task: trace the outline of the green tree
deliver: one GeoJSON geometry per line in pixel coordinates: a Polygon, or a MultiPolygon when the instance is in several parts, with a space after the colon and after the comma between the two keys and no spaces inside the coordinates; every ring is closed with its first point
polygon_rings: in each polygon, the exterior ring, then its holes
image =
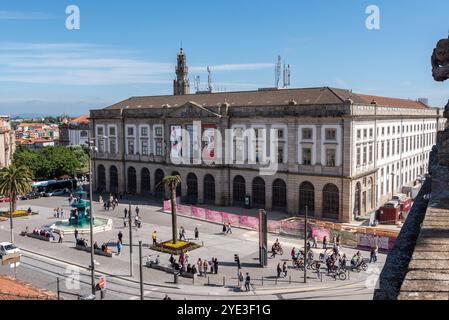
{"type": "Polygon", "coordinates": [[[6,168],[3,168],[0,172],[0,194],[3,194],[11,198],[10,205],[10,222],[11,242],[12,244],[14,240],[13,233],[13,214],[16,210],[16,203],[18,195],[28,194],[32,189],[32,181],[33,177],[32,173],[28,167],[24,166],[17,167],[17,166],[13,164],[6,168]]]}
{"type": "Polygon", "coordinates": [[[172,240],[173,244],[177,244],[177,214],[176,209],[177,211],[176,196],[176,189],[179,184],[181,184],[181,180],[180,176],[176,175],[177,176],[169,176],[165,177],[162,181],[163,184],[169,188],[170,192],[171,207],[172,223],[172,240]]]}

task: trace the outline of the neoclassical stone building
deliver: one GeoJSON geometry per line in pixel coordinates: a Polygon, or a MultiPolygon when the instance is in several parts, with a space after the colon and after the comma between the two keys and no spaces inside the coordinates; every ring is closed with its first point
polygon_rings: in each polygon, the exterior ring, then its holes
{"type": "MultiPolygon", "coordinates": [[[[413,185],[418,177],[427,172],[428,157],[436,138],[437,131],[444,126],[440,110],[415,101],[364,95],[341,89],[322,87],[298,89],[271,89],[243,92],[184,94],[164,96],[134,97],[103,109],[91,111],[92,130],[99,150],[94,157],[95,188],[100,191],[131,193],[160,197],[165,196],[159,181],[166,175],[179,174],[183,180],[178,192],[184,203],[213,204],[223,206],[244,206],[246,194],[251,196],[251,207],[285,211],[292,215],[302,215],[307,205],[311,216],[348,223],[360,216],[367,216],[404,187],[413,185]],[[261,175],[261,163],[266,155],[277,154],[278,168],[274,175],[261,175]],[[270,143],[272,139],[270,129],[275,129],[278,143],[275,151],[270,143]],[[215,163],[206,163],[207,157],[214,159],[215,163]],[[183,164],[178,162],[180,155],[184,160],[183,164]],[[196,160],[201,153],[203,161],[196,160]],[[213,134],[215,128],[221,135],[213,134]]],[[[178,65],[178,86],[186,76],[178,65]]]]}
{"type": "Polygon", "coordinates": [[[9,116],[0,116],[0,169],[7,166],[11,165],[13,155],[15,151],[15,136],[14,132],[11,127],[10,120],[9,116]]]}

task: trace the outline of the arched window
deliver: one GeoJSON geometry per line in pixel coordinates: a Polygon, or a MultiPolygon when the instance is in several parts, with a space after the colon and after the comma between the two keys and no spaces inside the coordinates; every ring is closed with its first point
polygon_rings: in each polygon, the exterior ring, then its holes
{"type": "Polygon", "coordinates": [[[118,171],[116,167],[115,166],[111,166],[109,171],[110,179],[110,186],[109,191],[113,193],[117,193],[118,191],[118,171]]]}
{"type": "Polygon", "coordinates": [[[323,217],[338,220],[339,216],[339,189],[333,184],[327,184],[323,189],[323,217]]]}
{"type": "Polygon", "coordinates": [[[256,208],[260,209],[264,209],[266,204],[265,182],[262,178],[258,177],[253,180],[252,185],[252,199],[253,207],[256,208]]]}
{"type": "Polygon", "coordinates": [[[163,198],[165,193],[165,187],[163,183],[164,176],[165,176],[164,172],[160,169],[157,169],[155,172],[154,189],[154,193],[155,197],[159,198],[163,198]]]}
{"type": "Polygon", "coordinates": [[[150,194],[151,192],[151,185],[150,172],[147,168],[143,168],[141,172],[141,193],[144,194],[150,194]]]}
{"type": "Polygon", "coordinates": [[[214,177],[208,174],[204,178],[204,203],[213,204],[215,204],[215,181],[214,177]]]}
{"type": "Polygon", "coordinates": [[[234,178],[233,183],[233,205],[236,206],[244,206],[245,204],[246,188],[246,184],[245,179],[241,176],[239,175],[234,178]]]}
{"type": "Polygon", "coordinates": [[[128,170],[128,193],[135,194],[137,191],[137,186],[136,171],[134,167],[129,167],[128,170]]]}
{"type": "Polygon", "coordinates": [[[98,189],[101,193],[102,192],[106,191],[106,171],[104,166],[103,165],[99,165],[98,168],[98,189]]]}
{"type": "Polygon", "coordinates": [[[273,209],[282,211],[286,211],[287,207],[287,190],[285,182],[281,179],[277,179],[273,182],[272,191],[272,205],[273,209]]]}
{"type": "Polygon", "coordinates": [[[314,216],[315,212],[315,189],[313,185],[309,182],[304,182],[300,185],[299,192],[299,208],[300,214],[305,215],[306,207],[307,205],[308,209],[308,215],[313,216],[314,216]]]}
{"type": "Polygon", "coordinates": [[[187,202],[190,204],[196,204],[198,201],[198,183],[197,176],[193,173],[189,173],[187,177],[187,202]]]}
{"type": "MultiPolygon", "coordinates": [[[[177,186],[176,191],[176,197],[181,197],[182,195],[182,187],[180,182],[177,186]]],[[[177,176],[181,177],[181,176],[179,172],[174,171],[173,173],[172,171],[172,176],[177,176]]]]}
{"type": "Polygon", "coordinates": [[[361,214],[361,185],[359,181],[356,185],[354,196],[354,217],[359,217],[361,214]]]}

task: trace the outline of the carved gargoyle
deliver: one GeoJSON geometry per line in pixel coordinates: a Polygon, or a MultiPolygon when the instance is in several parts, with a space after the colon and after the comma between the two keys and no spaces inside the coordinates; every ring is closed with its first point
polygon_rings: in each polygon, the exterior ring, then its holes
{"type": "Polygon", "coordinates": [[[433,78],[437,81],[444,81],[449,79],[449,38],[447,39],[443,39],[438,42],[436,47],[433,52],[432,59],[431,57],[433,78]]]}

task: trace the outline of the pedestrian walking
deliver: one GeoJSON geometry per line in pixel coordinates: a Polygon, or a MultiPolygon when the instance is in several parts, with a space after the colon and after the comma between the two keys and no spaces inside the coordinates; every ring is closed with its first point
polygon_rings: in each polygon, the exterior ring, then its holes
{"type": "Polygon", "coordinates": [[[370,253],[370,263],[376,263],[377,261],[378,250],[378,246],[376,245],[377,246],[373,247],[370,253]]]}
{"type": "Polygon", "coordinates": [[[250,291],[251,278],[250,277],[249,273],[246,273],[245,286],[246,291],[250,291]]]}
{"type": "Polygon", "coordinates": [[[124,210],[124,218],[126,219],[128,215],[128,210],[126,207],[124,210]]]}
{"type": "Polygon", "coordinates": [[[336,240],[336,245],[339,246],[340,246],[340,235],[337,235],[336,240]]]}
{"type": "Polygon", "coordinates": [[[285,278],[287,277],[288,268],[287,266],[287,262],[285,261],[282,268],[283,273],[285,278]]]}
{"type": "Polygon", "coordinates": [[[118,255],[122,254],[121,253],[122,247],[122,243],[120,242],[117,243],[117,247],[118,255]]]}
{"type": "Polygon", "coordinates": [[[138,206],[136,206],[135,211],[136,215],[139,216],[139,214],[140,210],[138,206]]]}
{"type": "Polygon", "coordinates": [[[281,267],[281,263],[279,262],[277,266],[277,278],[280,278],[281,276],[282,269],[281,267]]]}
{"type": "Polygon", "coordinates": [[[222,230],[223,233],[226,234],[227,228],[225,223],[223,223],[222,230]]]}
{"type": "Polygon", "coordinates": [[[184,227],[181,226],[180,236],[180,240],[184,240],[185,242],[186,238],[186,233],[184,227]]]}
{"type": "Polygon", "coordinates": [[[123,219],[123,223],[125,229],[127,226],[127,218],[125,217],[123,219]]]}
{"type": "Polygon", "coordinates": [[[239,271],[238,276],[238,278],[240,286],[240,290],[243,290],[244,280],[244,276],[242,272],[243,271],[239,271]]]}
{"type": "Polygon", "coordinates": [[[207,274],[209,270],[209,261],[208,263],[207,259],[204,259],[203,263],[204,273],[204,277],[207,277],[207,274]]]}
{"type": "Polygon", "coordinates": [[[218,260],[218,259],[216,256],[213,261],[214,269],[215,274],[218,274],[218,263],[219,265],[218,260]]]}
{"type": "Polygon", "coordinates": [[[194,233],[195,239],[195,240],[199,240],[199,232],[198,227],[195,227],[194,233]]]}
{"type": "Polygon", "coordinates": [[[323,249],[325,249],[326,251],[327,247],[327,236],[324,236],[323,239],[323,249]]]}
{"type": "Polygon", "coordinates": [[[157,244],[157,231],[153,231],[152,236],[152,241],[154,246],[158,245],[157,244]]]}
{"type": "Polygon", "coordinates": [[[198,270],[199,274],[199,276],[203,276],[203,268],[204,266],[202,261],[200,257],[197,263],[198,270]]]}
{"type": "Polygon", "coordinates": [[[59,235],[59,239],[58,243],[63,243],[63,240],[64,236],[62,230],[59,235]]]}
{"type": "Polygon", "coordinates": [[[123,244],[122,237],[123,239],[123,235],[121,231],[119,231],[118,236],[118,241],[122,244],[123,244]]]}
{"type": "Polygon", "coordinates": [[[318,244],[317,237],[315,236],[313,236],[313,248],[318,248],[318,244]]]}
{"type": "Polygon", "coordinates": [[[227,226],[226,234],[232,234],[231,224],[229,222],[227,226]]]}
{"type": "Polygon", "coordinates": [[[61,215],[60,213],[61,219],[64,219],[64,209],[61,209],[61,215]]]}
{"type": "Polygon", "coordinates": [[[75,240],[78,241],[78,237],[79,233],[77,229],[76,228],[74,232],[75,240]]]}

